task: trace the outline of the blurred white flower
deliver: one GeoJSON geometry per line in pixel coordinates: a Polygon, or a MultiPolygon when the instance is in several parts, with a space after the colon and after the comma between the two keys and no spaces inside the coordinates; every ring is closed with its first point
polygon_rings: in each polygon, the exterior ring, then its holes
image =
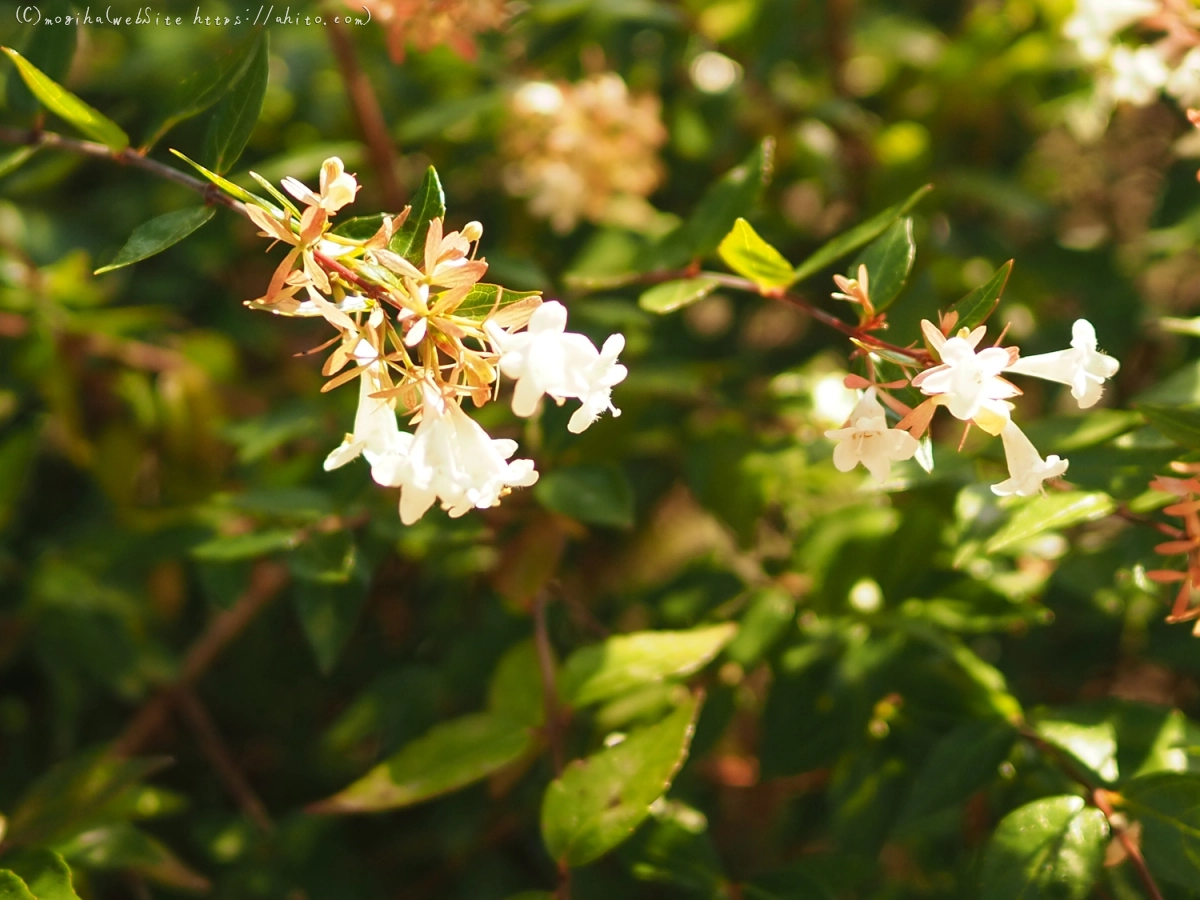
{"type": "Polygon", "coordinates": [[[996,346],[976,352],[976,348],[984,336],[985,328],[981,326],[968,333],[964,328],[955,337],[945,338],[928,320],[922,322],[922,328],[941,357],[943,363],[921,373],[911,382],[929,396],[941,395],[951,414],[961,420],[972,420],[985,411],[1003,419],[1008,419],[1008,405],[1004,401],[1021,393],[1017,388],[999,376],[1010,364],[1011,356],[1008,350],[996,346]]]}
{"type": "Polygon", "coordinates": [[[501,373],[516,381],[512,405],[514,414],[524,417],[533,416],[544,393],[560,404],[567,398],[580,399],[584,404],[571,418],[568,427],[573,433],[582,432],[606,410],[611,410],[615,416],[621,412],[611,404],[611,389],[626,377],[628,369],[615,361],[624,346],[624,337],[619,334],[609,336],[600,352],[585,335],[565,331],[568,311],[562,304],[552,301],[543,304],[532,314],[525,331],[514,334],[506,332],[491,320],[485,326],[489,339],[498,354],[501,373]]]}
{"type": "Polygon", "coordinates": [[[1061,476],[1068,469],[1068,461],[1052,454],[1043,460],[1030,440],[1013,422],[1009,421],[1001,433],[1010,478],[991,487],[992,491],[999,496],[1033,496],[1041,492],[1045,480],[1061,476]]]}
{"type": "Polygon", "coordinates": [[[1097,350],[1097,339],[1094,327],[1086,319],[1079,319],[1073,324],[1071,348],[1064,350],[1020,358],[1007,370],[1014,373],[1028,375],[1069,385],[1073,396],[1081,408],[1089,408],[1098,401],[1103,391],[1103,383],[1116,374],[1120,366],[1119,361],[1097,350]]]}
{"type": "Polygon", "coordinates": [[[372,476],[382,485],[401,488],[400,516],[404,525],[414,524],[438,500],[451,517],[462,516],[471,509],[494,507],[512,488],[533,485],[538,477],[533,461],[527,459],[509,460],[518,447],[516,441],[491,438],[481,426],[467,415],[456,402],[448,402],[432,386],[425,386],[421,420],[407,445],[377,460],[372,467],[372,476]]]}
{"type": "Polygon", "coordinates": [[[1137,106],[1144,106],[1153,102],[1162,88],[1166,85],[1171,72],[1160,54],[1153,46],[1142,46],[1135,49],[1120,45],[1113,49],[1110,61],[1112,76],[1110,89],[1112,98],[1117,102],[1125,101],[1137,106]]]}
{"type": "Polygon", "coordinates": [[[1180,104],[1186,108],[1200,106],[1200,47],[1189,50],[1170,75],[1166,84],[1166,92],[1178,100],[1180,104]]]}
{"type": "Polygon", "coordinates": [[[911,459],[920,445],[908,432],[887,427],[885,411],[877,399],[875,389],[869,387],[852,411],[846,427],[825,432],[826,437],[839,442],[833,451],[833,463],[839,471],[848,472],[861,462],[877,482],[884,483],[890,475],[891,462],[911,459]]]}
{"type": "Polygon", "coordinates": [[[1161,8],[1160,0],[1079,0],[1075,12],[1064,24],[1064,35],[1074,42],[1081,57],[1090,62],[1100,61],[1108,55],[1114,35],[1141,19],[1153,14],[1161,8]]]}

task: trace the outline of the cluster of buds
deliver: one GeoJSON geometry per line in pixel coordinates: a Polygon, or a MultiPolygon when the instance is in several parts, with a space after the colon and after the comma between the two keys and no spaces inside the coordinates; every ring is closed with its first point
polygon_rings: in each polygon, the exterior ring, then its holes
{"type": "Polygon", "coordinates": [[[513,94],[503,148],[510,162],[505,171],[505,186],[513,195],[529,197],[529,208],[535,216],[548,219],[555,232],[567,233],[583,218],[595,222],[606,221],[620,214],[620,207],[641,203],[660,184],[663,172],[656,150],[667,140],[658,97],[650,94],[632,96],[619,75],[608,71],[575,83],[534,81],[524,84],[513,94]]]}
{"type": "Polygon", "coordinates": [[[411,42],[422,54],[439,45],[446,45],[463,58],[473,59],[477,53],[473,37],[477,33],[498,28],[507,16],[505,0],[347,0],[347,5],[356,10],[365,10],[386,29],[389,54],[395,63],[403,62],[407,46],[411,42]]]}
{"type": "Polygon", "coordinates": [[[1099,68],[1098,92],[1105,103],[1127,102],[1140,107],[1153,103],[1164,90],[1186,107],[1200,105],[1200,21],[1193,6],[1186,0],[1078,0],[1074,14],[1065,22],[1064,33],[1074,44],[1081,58],[1099,68]],[[1157,36],[1154,43],[1135,45],[1119,41],[1120,34],[1133,26],[1157,36]]]}
{"type": "MultiPolygon", "coordinates": [[[[1088,409],[1100,399],[1104,382],[1116,374],[1120,365],[1115,359],[1097,350],[1095,328],[1085,319],[1076,320],[1069,349],[1021,358],[1017,348],[997,345],[980,349],[987,326],[955,329],[957,313],[942,315],[940,326],[924,319],[921,324],[927,350],[891,356],[904,371],[904,379],[880,384],[873,381],[875,366],[869,351],[866,358],[870,378],[850,374],[844,381],[849,389],[865,389],[843,428],[827,431],[825,436],[838,442],[833,455],[834,464],[840,471],[850,471],[861,462],[878,482],[886,482],[893,462],[913,458],[919,447],[919,440],[928,430],[938,407],[944,407],[953,417],[1002,439],[1010,478],[991,486],[996,495],[1031,496],[1041,492],[1045,481],[1064,475],[1069,462],[1054,455],[1044,458],[1012,419],[1012,399],[1022,392],[1004,376],[1012,374],[1031,376],[1066,384],[1079,407],[1088,409]],[[890,391],[910,386],[929,398],[912,409],[890,391]],[[900,419],[895,426],[889,426],[884,403],[900,419]]],[[[865,332],[886,326],[870,304],[864,269],[856,280],[837,277],[838,297],[861,305],[866,323],[865,332]]]]}
{"type": "Polygon", "coordinates": [[[1200,586],[1200,483],[1196,476],[1200,469],[1200,464],[1176,462],[1171,467],[1180,474],[1191,476],[1184,478],[1161,476],[1155,478],[1149,486],[1153,489],[1179,497],[1179,502],[1166,506],[1162,512],[1182,519],[1183,529],[1157,522],[1157,527],[1172,539],[1155,546],[1155,551],[1166,556],[1185,555],[1185,571],[1169,570],[1153,570],[1146,573],[1146,578],[1159,583],[1179,583],[1180,587],[1167,620],[1168,624],[1195,620],[1193,634],[1200,637],[1200,607],[1191,606],[1192,595],[1200,586]]]}
{"type": "Polygon", "coordinates": [[[611,389],[625,377],[626,369],[615,360],[625,345],[622,335],[611,335],[600,350],[585,336],[565,331],[567,312],[563,305],[480,282],[488,264],[476,254],[483,226],[471,221],[460,231],[445,232],[442,218],[408,223],[409,209],[397,216],[374,216],[371,228],[330,229],[330,218],[353,200],[359,186],[337,157],[323,163],[318,194],[290,177],[282,187],[303,209],[262,181],[280,205],[246,203],[246,212],[264,236],[291,246],[264,294],[247,305],[283,315],[323,317],[338,333],[320,349],[333,348],[323,368],[325,391],[359,379],[359,403],[352,432],[329,455],[324,466],[329,471],[363,455],[379,485],[400,488],[400,517],[411,525],[437,501],[452,516],[495,505],[514,488],[533,484],[538,476],[530,459],[514,459],[516,441],[493,439],[461,407],[467,396],[479,407],[496,398],[501,375],[516,380],[511,409],[520,417],[535,415],[545,394],[560,404],[571,398],[582,402],[568,424],[571,432],[582,432],[606,410],[619,415],[611,400],[611,389]],[[411,433],[399,429],[398,410],[415,426],[411,433]]]}

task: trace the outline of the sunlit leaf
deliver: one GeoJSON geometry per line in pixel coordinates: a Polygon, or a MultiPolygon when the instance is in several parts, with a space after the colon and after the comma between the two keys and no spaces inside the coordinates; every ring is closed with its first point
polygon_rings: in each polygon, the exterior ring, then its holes
{"type": "Polygon", "coordinates": [[[1065,795],[1045,798],[1023,806],[1001,820],[985,852],[980,883],[982,900],[1025,900],[1029,898],[1052,897],[1062,900],[1082,900],[1089,896],[1101,870],[1109,832],[1107,820],[1099,809],[1088,807],[1081,796],[1065,795]]]}
{"type": "Polygon", "coordinates": [[[739,217],[731,230],[718,246],[718,252],[722,259],[732,270],[754,282],[757,286],[765,290],[776,290],[788,287],[795,279],[791,265],[780,252],[764,240],[744,218],[739,217]]]}
{"type": "MultiPolygon", "coordinates": [[[[60,83],[67,78],[76,50],[79,29],[77,23],[33,28],[33,34],[21,54],[50,79],[60,83]]],[[[39,106],[36,98],[22,80],[7,79],[7,95],[8,107],[14,112],[25,115],[32,115],[38,111],[39,106]]],[[[37,7],[46,18],[71,15],[73,11],[69,0],[46,0],[37,7]]]]}
{"type": "Polygon", "coordinates": [[[116,154],[129,146],[129,138],[118,125],[68,91],[41,71],[16,51],[6,47],[0,48],[16,65],[19,73],[29,89],[46,108],[68,122],[84,134],[105,145],[116,154]]]}
{"type": "MultiPolygon", "coordinates": [[[[60,855],[45,849],[36,849],[4,858],[6,867],[19,875],[33,895],[39,900],[80,900],[73,887],[71,873],[69,867],[60,855]]],[[[0,897],[4,896],[2,887],[0,887],[0,897]]]]}
{"type": "Polygon", "coordinates": [[[430,221],[445,215],[446,209],[444,192],[437,171],[433,166],[429,166],[421,184],[411,201],[411,211],[406,220],[394,234],[389,244],[389,248],[419,267],[424,265],[425,244],[430,221]]]}
{"type": "Polygon", "coordinates": [[[1018,509],[1009,522],[987,542],[987,552],[992,553],[1003,551],[1045,531],[1065,528],[1109,515],[1114,511],[1115,505],[1111,497],[1104,493],[1070,491],[1053,493],[1038,497],[1018,509]]]}
{"type": "Polygon", "coordinates": [[[691,305],[709,295],[718,285],[717,280],[707,277],[702,277],[667,282],[654,286],[641,294],[638,301],[640,307],[650,312],[664,314],[691,305]]]}
{"type": "Polygon", "coordinates": [[[496,313],[525,301],[533,305],[537,304],[531,299],[540,297],[540,291],[512,291],[495,284],[478,283],[473,286],[468,294],[453,310],[454,315],[481,321],[496,315],[496,313]]]}
{"type": "Polygon", "coordinates": [[[1011,272],[1014,262],[1010,260],[998,269],[985,283],[974,289],[947,310],[958,314],[954,329],[965,328],[972,329],[986,321],[998,304],[1011,272]]]}
{"type": "Polygon", "coordinates": [[[40,900],[30,890],[24,881],[14,872],[7,870],[0,870],[0,900],[40,900]]]}

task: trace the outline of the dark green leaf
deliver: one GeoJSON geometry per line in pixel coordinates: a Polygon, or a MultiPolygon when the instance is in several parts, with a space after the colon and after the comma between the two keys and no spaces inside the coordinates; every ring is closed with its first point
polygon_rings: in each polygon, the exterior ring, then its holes
{"type": "Polygon", "coordinates": [[[955,323],[955,329],[964,328],[972,329],[986,321],[998,304],[1012,269],[1014,261],[1010,260],[1004,264],[983,284],[973,290],[949,308],[948,312],[956,312],[958,317],[955,323]]]}
{"type": "Polygon", "coordinates": [[[749,279],[765,291],[787,288],[795,279],[791,265],[776,248],[765,241],[744,218],[739,217],[731,230],[718,246],[718,252],[722,259],[732,270],[749,279]]]}
{"type": "Polygon", "coordinates": [[[486,777],[518,760],[534,745],[530,729],[507,718],[489,713],[479,713],[440,724],[336,795],[310,807],[310,811],[321,814],[340,814],[379,811],[407,806],[461,788],[486,777]]]}
{"type": "Polygon", "coordinates": [[[697,278],[666,282],[655,286],[642,293],[639,298],[639,306],[649,312],[664,314],[690,305],[709,295],[718,285],[717,280],[702,276],[697,278]]]}
{"type": "Polygon", "coordinates": [[[1057,900],[1085,900],[1101,871],[1109,832],[1107,820],[1100,810],[1087,806],[1082,797],[1064,795],[1045,798],[1017,809],[1001,820],[984,855],[980,897],[984,900],[1030,900],[1053,897],[1057,900]]]}
{"type": "Polygon", "coordinates": [[[935,745],[915,779],[907,804],[901,816],[901,821],[908,821],[963,801],[972,793],[997,777],[997,769],[1007,756],[1016,738],[1016,730],[1006,721],[977,720],[965,723],[949,733],[935,745]]]}
{"type": "Polygon", "coordinates": [[[16,873],[6,870],[0,870],[0,900],[40,900],[29,889],[25,883],[16,873]]]}
{"type": "Polygon", "coordinates": [[[649,814],[651,805],[666,792],[687,755],[700,705],[700,697],[692,696],[665,719],[655,725],[632,732],[623,740],[584,759],[573,761],[559,778],[552,782],[544,796],[541,814],[542,835],[550,854],[556,860],[570,866],[581,866],[602,856],[626,840],[649,814]]]}
{"type": "Polygon", "coordinates": [[[914,263],[916,249],[913,234],[913,218],[905,217],[895,222],[878,238],[867,247],[850,268],[849,277],[856,278],[859,265],[865,265],[868,273],[869,297],[876,311],[884,311],[895,301],[906,281],[914,263]]]}
{"type": "Polygon", "coordinates": [[[620,856],[637,880],[672,885],[705,897],[718,897],[724,884],[728,882],[716,847],[709,833],[707,819],[699,810],[678,801],[654,803],[650,819],[621,850],[620,856]]]}
{"type": "Polygon", "coordinates": [[[207,880],[187,866],[169,849],[158,840],[129,823],[118,823],[88,830],[59,845],[62,855],[71,863],[80,867],[103,869],[130,869],[156,882],[172,888],[193,892],[206,892],[211,886],[207,880]]]}
{"type": "Polygon", "coordinates": [[[525,300],[534,306],[536,303],[529,298],[540,298],[540,291],[512,291],[497,285],[478,282],[463,300],[453,311],[454,315],[481,321],[491,317],[501,310],[509,308],[525,300]]]}
{"type": "Polygon", "coordinates": [[[354,631],[368,597],[369,584],[364,577],[352,577],[343,584],[313,581],[299,581],[294,588],[295,607],[306,637],[322,672],[327,674],[332,671],[354,631]]]}
{"type": "Polygon", "coordinates": [[[411,210],[406,220],[394,234],[389,244],[389,248],[407,259],[418,267],[423,267],[426,239],[430,221],[445,215],[446,208],[444,192],[437,171],[433,166],[429,166],[422,182],[411,203],[411,210]]]}
{"type": "Polygon", "coordinates": [[[129,139],[123,130],[116,124],[58,84],[20,54],[9,48],[0,48],[13,61],[25,83],[41,104],[89,137],[105,145],[115,153],[123,150],[129,146],[129,139]]]}
{"type": "Polygon", "coordinates": [[[702,668],[735,636],[737,626],[727,623],[684,631],[650,631],[616,636],[577,651],[568,658],[561,671],[559,685],[564,702],[575,707],[588,705],[670,677],[684,677],[702,668]]]}
{"type": "Polygon", "coordinates": [[[590,464],[555,469],[543,475],[534,488],[535,497],[546,508],[589,524],[618,528],[630,528],[634,522],[634,502],[632,490],[627,477],[620,467],[610,464],[590,464]]]}
{"type": "Polygon", "coordinates": [[[96,270],[94,274],[102,274],[140,261],[159,253],[185,238],[211,219],[215,212],[215,206],[201,206],[177,210],[157,217],[137,227],[111,263],[96,270]]]}
{"type": "Polygon", "coordinates": [[[1200,410],[1151,404],[1139,404],[1137,408],[1151,425],[1169,439],[1184,447],[1191,449],[1200,449],[1200,410]]]}
{"type": "Polygon", "coordinates": [[[275,529],[236,535],[215,537],[192,548],[191,554],[194,558],[207,561],[227,561],[254,558],[293,548],[297,545],[296,532],[285,529],[275,529]]]}
{"type": "Polygon", "coordinates": [[[488,696],[488,710],[496,716],[532,728],[540,727],[544,719],[544,698],[541,671],[534,641],[530,639],[517,644],[502,657],[490,682],[488,696]]]}
{"type": "Polygon", "coordinates": [[[380,213],[371,215],[355,217],[342,222],[332,229],[332,233],[357,241],[367,240],[374,236],[382,226],[386,214],[380,213]]]}
{"type": "MultiPolygon", "coordinates": [[[[57,25],[33,28],[33,35],[23,52],[24,57],[51,79],[60,83],[65,80],[70,70],[77,46],[78,25],[57,25]]],[[[24,115],[31,115],[37,112],[39,107],[35,97],[22,80],[7,79],[7,99],[9,108],[14,112],[24,115]]],[[[68,0],[47,0],[38,7],[46,18],[74,13],[68,0]]]]}
{"type": "Polygon", "coordinates": [[[800,281],[812,276],[878,237],[898,219],[906,214],[933,186],[926,185],[913,193],[903,202],[890,207],[863,223],[830,240],[795,269],[795,281],[800,281]]]}
{"type": "Polygon", "coordinates": [[[747,609],[740,622],[737,635],[727,648],[726,653],[730,659],[746,667],[756,664],[770,649],[775,642],[785,633],[794,620],[796,612],[796,602],[791,594],[779,588],[770,587],[757,592],[751,597],[747,609]]]}
{"type": "Polygon", "coordinates": [[[243,74],[229,89],[217,105],[206,133],[204,158],[211,169],[220,174],[228,172],[243,152],[258,121],[266,93],[269,75],[269,45],[268,32],[264,29],[259,35],[243,74]]]}
{"type": "Polygon", "coordinates": [[[1142,848],[1152,873],[1164,879],[1194,890],[1200,889],[1200,774],[1155,773],[1134,780],[1123,788],[1124,810],[1142,825],[1142,848]]]}
{"type": "Polygon", "coordinates": [[[1007,549],[1045,531],[1065,528],[1082,522],[1094,520],[1111,514],[1116,509],[1112,498],[1104,493],[1071,491],[1049,494],[1038,497],[1018,509],[1009,522],[987,542],[986,552],[995,553],[1007,549]]]}
{"type": "MultiPolygon", "coordinates": [[[[6,866],[21,877],[37,900],[80,900],[73,887],[70,869],[60,855],[45,849],[37,849],[5,858],[6,866]]],[[[0,897],[4,896],[0,889],[0,897]]]]}

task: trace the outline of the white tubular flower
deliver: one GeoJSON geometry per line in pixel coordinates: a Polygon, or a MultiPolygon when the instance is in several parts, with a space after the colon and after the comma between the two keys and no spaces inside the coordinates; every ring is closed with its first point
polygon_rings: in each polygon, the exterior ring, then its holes
{"type": "Polygon", "coordinates": [[[353,433],[346,436],[342,444],[330,453],[323,464],[326,472],[340,467],[363,454],[372,467],[383,457],[405,452],[413,436],[399,431],[395,412],[387,400],[373,398],[369,395],[385,389],[380,378],[382,364],[374,347],[367,341],[361,339],[354,350],[358,365],[368,369],[360,377],[360,392],[353,433]]]}
{"type": "Polygon", "coordinates": [[[600,352],[585,335],[566,332],[567,311],[562,304],[552,301],[543,304],[532,314],[525,332],[510,334],[490,320],[485,326],[489,339],[500,357],[499,362],[502,373],[516,381],[512,405],[513,413],[526,418],[533,415],[543,394],[549,395],[560,405],[568,398],[580,399],[584,405],[572,415],[568,427],[573,434],[582,432],[608,409],[616,416],[621,412],[611,403],[611,389],[627,376],[627,368],[615,362],[624,345],[624,337],[618,333],[609,337],[600,352]]]}
{"type": "Polygon", "coordinates": [[[1052,454],[1043,460],[1030,440],[1013,422],[1009,421],[1001,433],[1010,478],[991,487],[992,491],[999,496],[1015,495],[1029,497],[1042,492],[1044,480],[1061,476],[1067,470],[1069,461],[1052,454]]]}
{"type": "Polygon", "coordinates": [[[359,188],[354,176],[345,172],[342,160],[337,157],[331,157],[323,163],[320,175],[320,195],[313,193],[310,189],[297,179],[290,177],[283,179],[282,185],[296,199],[309,206],[316,206],[332,214],[353,201],[359,188]]]}
{"type": "Polygon", "coordinates": [[[1153,46],[1143,46],[1133,50],[1121,44],[1113,50],[1110,61],[1112,69],[1111,96],[1116,101],[1125,101],[1137,106],[1144,106],[1153,102],[1162,88],[1166,86],[1171,73],[1161,55],[1153,46]]]}
{"type": "Polygon", "coordinates": [[[848,472],[861,462],[879,484],[885,482],[890,474],[891,462],[911,459],[920,445],[908,432],[887,427],[885,411],[878,401],[874,388],[869,388],[852,410],[846,428],[825,431],[825,437],[839,442],[833,452],[833,463],[839,471],[848,472]]]}
{"type": "Polygon", "coordinates": [[[922,327],[940,354],[943,363],[921,373],[911,382],[929,396],[944,395],[945,404],[953,416],[961,420],[972,420],[984,412],[1008,419],[1008,405],[1004,401],[1021,393],[1016,387],[999,376],[1009,365],[1011,360],[1009,350],[993,347],[975,352],[986,330],[981,326],[970,332],[963,328],[956,337],[945,339],[930,322],[922,321],[922,327]]]}
{"type": "Polygon", "coordinates": [[[1108,55],[1114,35],[1141,19],[1156,13],[1161,7],[1159,0],[1079,0],[1075,13],[1064,24],[1064,35],[1075,43],[1081,57],[1090,62],[1098,62],[1108,55]]]}
{"type": "Polygon", "coordinates": [[[518,447],[515,441],[493,439],[455,403],[445,401],[432,387],[425,389],[422,418],[409,445],[398,452],[382,457],[373,466],[372,475],[379,484],[401,488],[399,511],[402,522],[408,526],[420,519],[437,499],[452,518],[461,516],[473,508],[494,507],[512,488],[532,485],[539,479],[533,462],[527,459],[509,460],[518,447]]]}
{"type": "Polygon", "coordinates": [[[1073,324],[1071,348],[1064,350],[1020,358],[1007,370],[1068,385],[1081,410],[1093,406],[1102,395],[1104,382],[1116,374],[1120,367],[1119,361],[1097,350],[1097,339],[1094,327],[1086,319],[1079,319],[1073,324]]]}

